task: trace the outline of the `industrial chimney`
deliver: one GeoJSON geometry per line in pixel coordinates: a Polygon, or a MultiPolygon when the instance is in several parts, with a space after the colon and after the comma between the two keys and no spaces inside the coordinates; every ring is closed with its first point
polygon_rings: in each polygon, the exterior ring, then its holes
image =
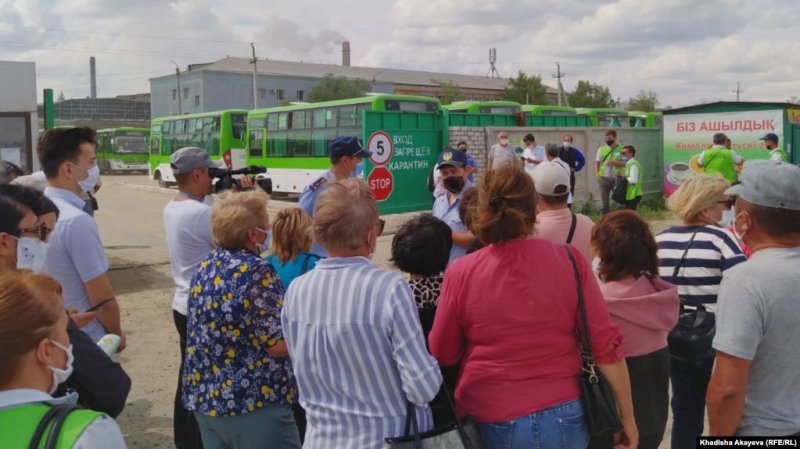
{"type": "Polygon", "coordinates": [[[95,61],[95,57],[90,57],[90,98],[97,98],[96,72],[95,61]]]}
{"type": "Polygon", "coordinates": [[[350,61],[350,43],[349,41],[346,41],[342,42],[342,66],[347,67],[351,66],[350,61]]]}

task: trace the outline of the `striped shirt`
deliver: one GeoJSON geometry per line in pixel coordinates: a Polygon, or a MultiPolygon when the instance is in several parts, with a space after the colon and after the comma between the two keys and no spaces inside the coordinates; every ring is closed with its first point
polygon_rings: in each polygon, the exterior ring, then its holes
{"type": "Polygon", "coordinates": [[[658,244],[659,272],[661,278],[678,286],[680,298],[691,304],[712,304],[717,302],[717,295],[724,272],[746,260],[742,250],[736,239],[728,230],[715,226],[684,226],[672,226],[655,237],[658,244]],[[674,270],[680,261],[691,240],[691,246],[675,279],[673,279],[674,270]]]}
{"type": "Polygon", "coordinates": [[[307,414],[308,424],[304,445],[305,449],[358,449],[383,449],[385,437],[402,436],[405,430],[407,400],[416,404],[420,431],[432,428],[432,418],[427,404],[437,395],[442,379],[438,365],[427,351],[413,296],[408,284],[398,274],[381,270],[364,257],[322,259],[312,271],[293,280],[285,295],[285,302],[282,312],[282,324],[300,394],[300,402],[307,414]]]}

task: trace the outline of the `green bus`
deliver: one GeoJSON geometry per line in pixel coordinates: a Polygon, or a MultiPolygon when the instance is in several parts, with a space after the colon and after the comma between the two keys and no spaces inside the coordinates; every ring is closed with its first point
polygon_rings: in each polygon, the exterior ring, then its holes
{"type": "Polygon", "coordinates": [[[97,148],[96,153],[98,166],[102,172],[123,172],[138,171],[147,172],[149,167],[148,148],[149,129],[145,128],[121,127],[122,128],[102,129],[97,131],[97,148]]]}
{"type": "Polygon", "coordinates": [[[663,128],[663,113],[656,111],[654,112],[650,112],[646,113],[646,128],[663,128]]]}
{"type": "Polygon", "coordinates": [[[216,161],[219,166],[234,169],[243,168],[247,163],[245,149],[245,140],[248,110],[238,109],[164,117],[153,119],[151,123],[149,170],[150,178],[157,181],[162,188],[176,182],[170,166],[170,155],[181,148],[189,146],[204,148],[212,160],[216,161]]]}
{"type": "Polygon", "coordinates": [[[502,114],[511,115],[519,113],[522,109],[522,105],[516,102],[496,100],[494,101],[458,101],[448,105],[442,106],[442,109],[457,113],[480,114],[502,114]]]}
{"type": "Polygon", "coordinates": [[[629,122],[631,127],[644,128],[657,128],[663,126],[663,113],[657,112],[629,111],[629,122]]]}
{"type": "Polygon", "coordinates": [[[576,108],[578,115],[590,117],[589,118],[591,126],[596,127],[630,127],[630,118],[626,110],[617,108],[576,108]]]}
{"type": "Polygon", "coordinates": [[[576,109],[567,106],[545,105],[522,105],[522,111],[526,113],[526,126],[576,127],[587,127],[591,125],[588,116],[578,116],[576,109]]]}
{"type": "Polygon", "coordinates": [[[265,165],[272,180],[274,191],[284,193],[301,193],[305,186],[319,178],[330,166],[327,150],[328,143],[337,136],[354,135],[363,138],[363,111],[383,111],[439,114],[440,104],[438,99],[420,96],[381,94],[373,94],[364,97],[252,110],[247,117],[246,147],[248,164],[265,165]]]}

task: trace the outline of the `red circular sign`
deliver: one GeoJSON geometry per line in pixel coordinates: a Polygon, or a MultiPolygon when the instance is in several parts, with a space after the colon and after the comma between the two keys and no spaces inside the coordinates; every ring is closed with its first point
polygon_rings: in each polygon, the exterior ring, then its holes
{"type": "Polygon", "coordinates": [[[373,195],[377,201],[384,201],[392,194],[394,186],[393,176],[389,170],[382,166],[378,166],[373,169],[367,177],[367,184],[373,195]]]}

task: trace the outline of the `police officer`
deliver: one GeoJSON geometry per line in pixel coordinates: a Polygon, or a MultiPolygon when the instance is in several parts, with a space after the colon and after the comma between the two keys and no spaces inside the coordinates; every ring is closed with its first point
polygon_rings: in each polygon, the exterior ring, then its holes
{"type": "Polygon", "coordinates": [[[759,139],[765,141],[765,146],[768,151],[770,151],[770,160],[774,162],[788,162],[788,157],[785,151],[782,150],[779,146],[779,137],[774,133],[768,133],[763,137],[759,139]]]}
{"type": "Polygon", "coordinates": [[[441,153],[438,160],[437,167],[441,175],[442,183],[447,193],[435,199],[432,211],[433,216],[445,222],[452,229],[453,245],[450,253],[449,262],[465,255],[468,248],[473,244],[475,237],[467,228],[459,216],[459,205],[464,192],[472,188],[472,183],[468,181],[465,167],[467,163],[466,155],[458,150],[448,148],[441,153]]]}
{"type": "MultiPolygon", "coordinates": [[[[340,136],[332,140],[328,146],[328,151],[331,162],[331,168],[322,176],[310,184],[306,186],[299,199],[299,206],[313,218],[316,200],[327,182],[334,182],[356,176],[363,171],[363,159],[371,157],[373,153],[362,148],[357,137],[353,136],[340,136]]],[[[327,252],[315,241],[310,252],[321,257],[327,257],[327,252]]]]}

